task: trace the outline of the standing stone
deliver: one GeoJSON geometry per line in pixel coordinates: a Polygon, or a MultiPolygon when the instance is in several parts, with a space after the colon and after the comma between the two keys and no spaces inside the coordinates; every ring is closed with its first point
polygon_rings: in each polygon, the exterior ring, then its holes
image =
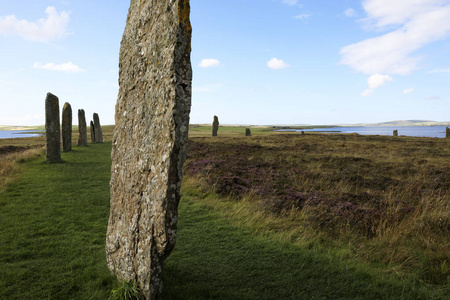
{"type": "Polygon", "coordinates": [[[448,127],[446,127],[446,138],[450,139],[450,128],[448,127]]]}
{"type": "Polygon", "coordinates": [[[46,160],[51,163],[57,163],[61,162],[61,145],[60,128],[59,105],[59,101],[58,97],[50,93],[48,93],[46,97],[45,104],[45,113],[46,145],[46,160]]]}
{"type": "Polygon", "coordinates": [[[217,136],[217,133],[219,128],[219,124],[218,117],[216,116],[214,116],[214,118],[212,126],[212,136],[217,136]]]}
{"type": "Polygon", "coordinates": [[[63,150],[64,152],[68,152],[72,150],[72,112],[71,105],[67,102],[66,102],[63,107],[62,116],[62,134],[63,150]]]}
{"type": "Polygon", "coordinates": [[[251,131],[248,127],[247,129],[246,127],[245,136],[251,136],[251,131]]]}
{"type": "Polygon", "coordinates": [[[91,119],[90,124],[91,139],[91,143],[95,143],[95,132],[94,123],[91,119]]]}
{"type": "Polygon", "coordinates": [[[95,143],[103,143],[102,131],[98,114],[96,113],[94,113],[93,116],[94,123],[95,139],[95,143]]]}
{"type": "Polygon", "coordinates": [[[174,248],[177,236],[178,207],[182,176],[182,167],[187,154],[192,72],[190,59],[191,43],[190,5],[188,0],[161,0],[151,1],[131,0],[127,21],[121,44],[119,70],[119,93],[116,105],[112,154],[110,212],[106,241],[107,264],[111,271],[121,280],[135,280],[145,299],[160,299],[162,290],[162,274],[164,262],[174,248]]]}
{"type": "Polygon", "coordinates": [[[393,132],[393,136],[396,137],[398,137],[398,130],[394,130],[393,132]]]}
{"type": "Polygon", "coordinates": [[[83,109],[79,109],[78,112],[78,121],[79,135],[78,139],[77,146],[87,146],[87,126],[86,122],[85,113],[83,109]]]}

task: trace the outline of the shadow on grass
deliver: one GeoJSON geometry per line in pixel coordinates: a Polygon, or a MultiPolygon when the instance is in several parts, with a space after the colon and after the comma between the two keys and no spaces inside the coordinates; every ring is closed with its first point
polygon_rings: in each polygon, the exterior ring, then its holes
{"type": "Polygon", "coordinates": [[[228,222],[194,200],[184,197],[180,205],[179,236],[175,250],[166,262],[164,278],[164,299],[333,299],[440,299],[439,295],[433,296],[423,294],[417,287],[390,279],[388,280],[371,275],[366,272],[320,255],[306,249],[301,249],[291,244],[253,235],[248,231],[233,226],[228,222]]]}

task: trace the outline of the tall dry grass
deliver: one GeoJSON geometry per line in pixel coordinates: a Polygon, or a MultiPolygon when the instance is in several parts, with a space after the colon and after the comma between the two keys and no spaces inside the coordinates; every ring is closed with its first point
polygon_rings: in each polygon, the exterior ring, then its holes
{"type": "MultiPolygon", "coordinates": [[[[449,285],[450,239],[450,148],[448,142],[442,139],[390,137],[347,135],[289,135],[263,136],[248,138],[196,138],[191,140],[190,151],[185,170],[187,177],[186,186],[196,186],[203,190],[215,193],[233,203],[231,215],[242,225],[248,225],[257,231],[278,232],[287,239],[304,246],[310,243],[328,247],[341,248],[342,255],[389,266],[391,272],[439,285],[449,285]]],[[[227,210],[225,206],[216,201],[221,210],[227,210]]]]}
{"type": "Polygon", "coordinates": [[[40,146],[31,148],[23,147],[4,146],[0,148],[0,191],[5,188],[8,184],[16,178],[20,171],[20,164],[34,159],[43,155],[44,151],[44,147],[40,146]]]}

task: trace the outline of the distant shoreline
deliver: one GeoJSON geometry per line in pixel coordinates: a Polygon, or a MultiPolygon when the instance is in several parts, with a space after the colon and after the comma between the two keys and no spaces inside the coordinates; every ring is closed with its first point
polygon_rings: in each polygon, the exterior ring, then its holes
{"type": "MultiPolygon", "coordinates": [[[[284,129],[306,129],[321,128],[344,127],[383,127],[396,126],[400,127],[413,126],[450,126],[450,122],[442,122],[419,120],[406,120],[402,121],[395,121],[375,123],[342,124],[328,125],[321,125],[299,124],[282,124],[262,125],[240,124],[221,124],[220,127],[240,127],[261,128],[284,129]]],[[[15,131],[38,130],[45,130],[45,125],[27,126],[22,126],[0,125],[0,131],[15,131]]],[[[204,123],[206,124],[191,124],[189,125],[195,127],[200,126],[211,126],[211,124],[204,123]]],[[[73,128],[76,129],[79,127],[74,125],[73,128]]],[[[113,125],[102,125],[105,126],[115,126],[113,125]]]]}
{"type": "Polygon", "coordinates": [[[0,131],[18,131],[33,130],[37,130],[41,129],[40,126],[0,126],[0,131]]]}

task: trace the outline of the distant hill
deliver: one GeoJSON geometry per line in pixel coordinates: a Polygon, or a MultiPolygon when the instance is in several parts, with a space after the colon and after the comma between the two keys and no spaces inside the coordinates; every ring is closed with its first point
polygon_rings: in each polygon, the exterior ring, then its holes
{"type": "Polygon", "coordinates": [[[343,125],[338,125],[341,126],[449,126],[450,122],[439,122],[427,120],[398,120],[394,121],[375,123],[363,123],[359,124],[343,125]]]}
{"type": "Polygon", "coordinates": [[[14,126],[4,125],[0,125],[0,131],[7,131],[24,130],[45,130],[45,125],[35,126],[14,126]]]}
{"type": "Polygon", "coordinates": [[[398,120],[396,121],[384,122],[373,124],[376,126],[423,126],[436,125],[434,124],[438,122],[427,120],[398,120]]]}

